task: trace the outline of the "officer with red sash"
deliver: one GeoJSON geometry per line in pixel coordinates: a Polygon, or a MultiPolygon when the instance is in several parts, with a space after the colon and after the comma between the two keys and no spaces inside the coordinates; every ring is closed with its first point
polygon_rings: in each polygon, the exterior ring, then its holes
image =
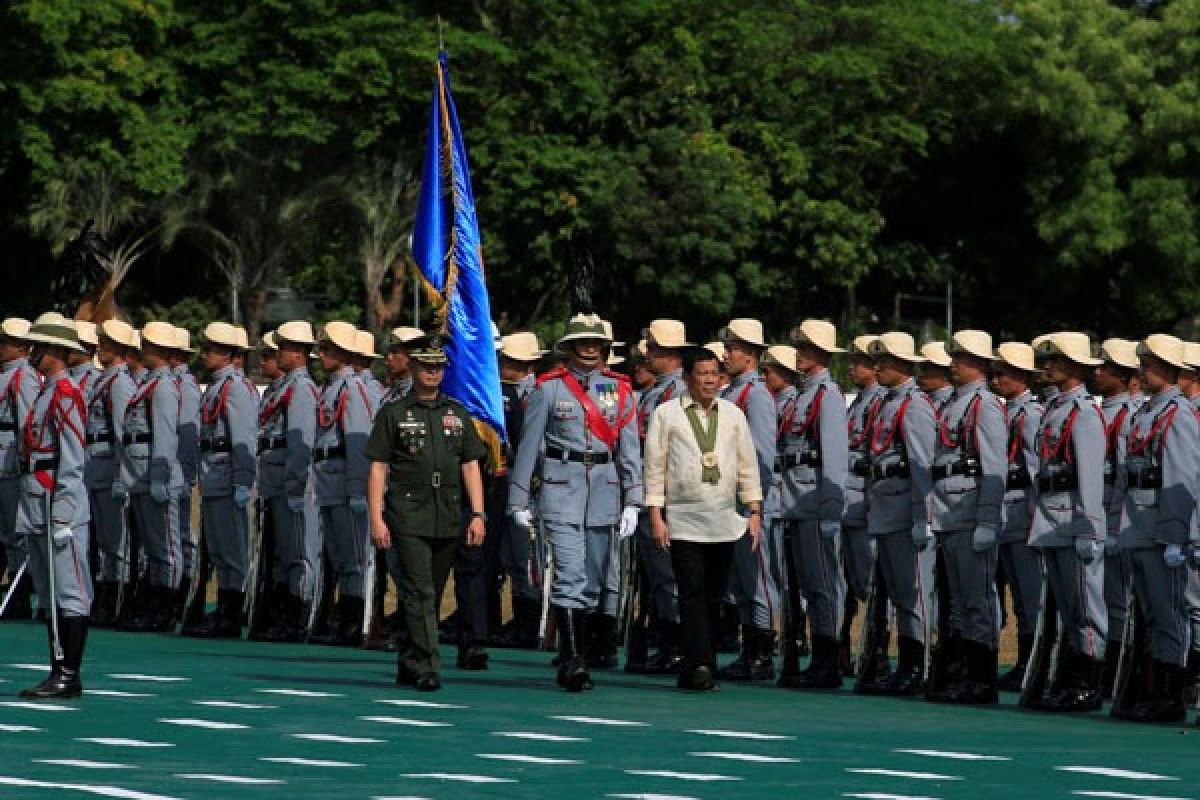
{"type": "Polygon", "coordinates": [[[529,490],[539,463],[541,483],[537,514],[552,546],[555,568],[551,598],[557,620],[560,651],[559,684],[572,693],[592,687],[581,644],[584,640],[583,618],[593,613],[609,639],[615,626],[619,580],[618,536],[630,536],[636,528],[643,489],[634,397],[626,379],[604,367],[612,340],[599,316],[579,313],[569,321],[566,334],[558,343],[567,364],[542,376],[527,405],[521,440],[510,476],[508,506],[517,525],[527,530],[534,522],[529,490]]]}
{"type": "Polygon", "coordinates": [[[17,576],[26,558],[22,537],[17,535],[15,526],[20,492],[18,445],[25,420],[40,388],[40,377],[28,361],[28,344],[24,338],[30,327],[29,321],[11,316],[0,323],[0,578],[7,566],[10,584],[17,582],[16,587],[10,590],[10,603],[3,616],[8,619],[28,619],[32,611],[30,600],[30,580],[26,572],[18,582],[17,576]]]}
{"type": "Polygon", "coordinates": [[[94,388],[96,379],[99,373],[95,365],[94,360],[97,344],[97,327],[94,323],[82,320],[74,321],[82,351],[71,351],[68,355],[68,375],[79,389],[84,398],[85,402],[90,402],[91,393],[94,388]]]}

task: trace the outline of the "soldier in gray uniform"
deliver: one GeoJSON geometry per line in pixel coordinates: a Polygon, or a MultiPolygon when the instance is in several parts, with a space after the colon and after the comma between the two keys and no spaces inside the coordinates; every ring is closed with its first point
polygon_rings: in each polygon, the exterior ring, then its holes
{"type": "MultiPolygon", "coordinates": [[[[843,394],[828,372],[833,354],[845,351],[837,346],[834,325],[824,321],[809,319],[793,330],[791,338],[796,347],[796,368],[803,381],[793,414],[780,424],[779,450],[775,461],[782,475],[781,510],[793,560],[787,575],[795,577],[800,594],[807,600],[808,616],[812,629],[812,658],[806,670],[796,671],[787,663],[778,683],[782,688],[840,688],[843,676],[837,662],[837,635],[846,592],[839,566],[840,539],[845,508],[845,484],[848,462],[847,408],[843,394]]],[[[794,633],[784,632],[788,642],[795,641],[794,633]]]]}
{"type": "Polygon", "coordinates": [[[197,568],[197,538],[191,524],[195,488],[198,476],[200,454],[199,447],[199,412],[202,393],[188,365],[194,351],[190,344],[190,334],[187,329],[176,326],[176,344],[169,357],[171,368],[179,389],[181,398],[178,427],[179,457],[184,483],[178,498],[180,534],[183,557],[183,575],[176,598],[176,614],[181,615],[197,568]]]}
{"type": "Polygon", "coordinates": [[[1149,626],[1153,663],[1151,698],[1133,710],[1132,719],[1146,722],[1180,722],[1186,716],[1182,696],[1191,629],[1185,595],[1189,576],[1188,553],[1197,543],[1193,517],[1196,505],[1195,491],[1200,480],[1200,430],[1195,413],[1176,385],[1184,359],[1184,343],[1172,335],[1154,334],[1137,346],[1145,388],[1150,392],[1147,402],[1132,416],[1127,437],[1119,445],[1124,469],[1116,485],[1124,494],[1121,520],[1120,549],[1129,554],[1136,597],[1149,626]]]}
{"type": "Polygon", "coordinates": [[[868,349],[875,336],[865,335],[854,338],[849,348],[850,378],[858,390],[850,404],[847,416],[848,438],[848,459],[845,489],[846,505],[842,520],[841,555],[846,597],[838,646],[838,663],[844,674],[850,674],[852,624],[859,604],[865,603],[875,560],[873,537],[867,534],[866,489],[870,473],[868,443],[869,433],[882,405],[886,390],[876,380],[874,363],[868,349]]]}
{"type": "Polygon", "coordinates": [[[15,532],[20,489],[18,447],[27,417],[40,388],[41,378],[28,362],[28,344],[23,338],[29,331],[29,321],[11,316],[0,323],[0,576],[7,566],[11,598],[4,619],[28,619],[32,612],[30,597],[32,583],[27,571],[18,581],[17,576],[26,560],[23,538],[15,532]]]}
{"type": "Polygon", "coordinates": [[[119,478],[126,409],[137,388],[129,374],[123,357],[134,341],[134,329],[124,322],[112,318],[99,327],[97,355],[103,370],[95,381],[89,402],[86,435],[87,459],[84,476],[89,495],[90,513],[95,539],[91,544],[96,556],[95,591],[92,612],[93,625],[109,625],[115,621],[119,583],[127,577],[125,508],[128,501],[128,489],[119,478]]]}
{"type": "Polygon", "coordinates": [[[933,537],[929,515],[932,487],[931,467],[936,434],[933,408],[926,395],[919,391],[913,378],[914,366],[925,360],[915,352],[912,336],[901,332],[888,332],[878,337],[868,348],[875,362],[878,380],[887,390],[867,440],[871,474],[867,502],[868,532],[876,540],[877,574],[896,613],[899,657],[896,671],[882,678],[873,673],[877,665],[877,653],[863,652],[862,661],[867,667],[855,690],[867,693],[910,695],[921,687],[924,673],[926,617],[925,590],[917,558],[930,547],[933,537]]]}
{"type": "Polygon", "coordinates": [[[199,480],[204,535],[208,554],[214,566],[218,589],[218,606],[198,627],[184,631],[190,635],[219,638],[239,638],[242,628],[248,540],[248,509],[255,478],[258,398],[234,363],[233,356],[242,349],[241,340],[233,326],[222,322],[214,322],[205,327],[202,359],[211,376],[200,405],[199,447],[200,451],[199,480]]]}
{"type": "Polygon", "coordinates": [[[1124,497],[1116,488],[1118,475],[1124,471],[1119,444],[1127,435],[1135,406],[1128,392],[1129,379],[1139,368],[1136,342],[1119,339],[1109,339],[1101,344],[1100,355],[1103,363],[1096,368],[1093,381],[1095,390],[1101,397],[1101,411],[1105,424],[1104,505],[1107,517],[1104,562],[1104,593],[1108,619],[1108,642],[1106,646],[1103,685],[1103,697],[1111,697],[1121,650],[1121,640],[1126,624],[1132,576],[1129,552],[1122,553],[1119,546],[1120,520],[1124,497]]]}
{"type": "Polygon", "coordinates": [[[40,607],[48,610],[47,618],[51,647],[51,673],[41,684],[20,693],[26,699],[66,699],[82,695],[81,668],[85,647],[92,592],[88,560],[89,512],[84,478],[86,409],[83,395],[67,374],[67,353],[82,352],[73,323],[53,311],[39,316],[26,336],[33,345],[31,360],[45,380],[32,408],[20,450],[21,488],[16,530],[25,537],[31,574],[38,593],[40,607]]]}
{"type": "MultiPolygon", "coordinates": [[[[770,655],[773,648],[774,617],[779,605],[778,588],[762,548],[754,549],[749,536],[735,542],[730,587],[738,608],[743,633],[741,657],[717,672],[717,677],[730,680],[773,679],[775,675],[770,655]]],[[[746,417],[759,461],[760,486],[771,486],[776,454],[777,423],[774,401],[765,386],[758,368],[759,359],[766,348],[762,325],[757,319],[733,319],[721,332],[720,338],[725,348],[725,363],[731,382],[720,390],[719,397],[737,405],[746,417]]],[[[781,496],[785,517],[787,513],[787,496],[781,496]]]]}
{"type": "Polygon", "coordinates": [[[555,567],[551,597],[556,616],[560,650],[559,684],[572,693],[592,687],[582,648],[584,614],[598,615],[610,639],[615,626],[619,583],[618,537],[627,537],[635,531],[642,502],[642,471],[636,424],[636,407],[630,386],[623,377],[604,368],[611,342],[602,320],[594,314],[575,314],[558,346],[565,356],[566,366],[543,375],[528,402],[520,441],[510,476],[508,505],[517,526],[527,530],[533,523],[530,488],[540,463],[541,490],[538,499],[538,517],[553,549],[555,567]]]}
{"type": "Polygon", "coordinates": [[[1000,536],[999,557],[1012,597],[1017,630],[1018,656],[1014,667],[999,680],[999,689],[1019,692],[1032,649],[1041,602],[1041,557],[1027,542],[1036,495],[1034,481],[1038,467],[1038,455],[1035,448],[1037,434],[1040,429],[1043,410],[1029,389],[1036,370],[1033,349],[1025,343],[1006,342],[997,347],[993,373],[993,389],[1005,400],[1008,423],[1007,475],[1003,509],[1003,526],[1000,536]]]}
{"type": "MultiPolygon", "coordinates": [[[[1030,545],[1041,550],[1047,601],[1057,609],[1065,642],[1059,653],[1056,678],[1041,697],[1030,697],[1027,703],[1033,707],[1057,711],[1084,711],[1098,709],[1102,703],[1100,686],[1107,629],[1107,615],[1103,597],[1103,550],[1107,517],[1103,506],[1104,420],[1087,390],[1086,377],[1100,361],[1092,357],[1087,335],[1060,331],[1040,341],[1037,350],[1043,358],[1047,377],[1059,391],[1047,405],[1038,437],[1039,468],[1037,478],[1038,497],[1029,538],[1030,545]]],[[[1046,676],[1033,674],[1026,678],[1026,687],[1034,686],[1046,676]]],[[[1038,643],[1031,663],[1040,662],[1037,648],[1050,643],[1038,643]]],[[[1050,608],[1043,606],[1042,617],[1046,617],[1050,608]]]]}
{"type": "Polygon", "coordinates": [[[372,370],[373,361],[381,356],[374,349],[374,335],[367,331],[359,330],[355,334],[355,340],[356,350],[351,353],[351,362],[355,369],[360,380],[366,391],[370,406],[370,411],[372,419],[377,412],[387,392],[387,388],[378,379],[372,370]]]}
{"type": "MultiPolygon", "coordinates": [[[[775,400],[777,419],[777,449],[778,451],[795,415],[798,396],[796,364],[796,348],[789,345],[775,345],[768,348],[760,364],[765,384],[775,400]]],[[[784,522],[781,517],[781,499],[783,476],[777,458],[771,486],[764,488],[762,532],[760,546],[766,549],[769,567],[776,586],[780,587],[781,597],[786,584],[784,577],[784,522]]],[[[789,609],[791,616],[783,616],[784,624],[796,630],[808,628],[804,609],[789,609]]],[[[788,627],[784,627],[784,671],[789,668],[788,656],[800,659],[799,647],[786,639],[788,627]]],[[[764,656],[769,665],[771,655],[769,651],[764,656]]],[[[782,602],[789,605],[789,599],[783,596],[782,602]]]]}
{"type": "Polygon", "coordinates": [[[918,380],[919,387],[929,398],[935,410],[935,414],[939,413],[952,396],[954,391],[951,369],[952,361],[947,351],[945,343],[940,341],[926,343],[919,352],[927,359],[921,365],[918,380]]]}
{"type": "MultiPolygon", "coordinates": [[[[1191,626],[1191,641],[1185,677],[1185,703],[1193,706],[1200,695],[1200,545],[1190,547],[1190,565],[1192,569],[1187,586],[1186,599],[1191,626]]],[[[1200,415],[1200,343],[1185,342],[1184,361],[1189,366],[1193,379],[1190,385],[1185,387],[1182,370],[1179,385],[1195,410],[1200,415]]],[[[1192,516],[1193,538],[1200,538],[1200,512],[1192,516]]],[[[1131,398],[1136,410],[1145,399],[1140,393],[1140,382],[1138,383],[1139,393],[1134,395],[1131,383],[1131,398]]],[[[1196,494],[1200,498],[1200,486],[1196,494]]]]}
{"type": "Polygon", "coordinates": [[[338,589],[336,624],[323,631],[325,620],[319,619],[310,641],[343,646],[360,646],[363,637],[365,577],[367,564],[367,548],[371,546],[366,520],[366,482],[369,466],[365,448],[371,427],[371,404],[368,392],[352,365],[352,354],[357,345],[354,325],[336,321],[325,324],[319,339],[318,350],[327,378],[319,399],[316,439],[313,452],[315,497],[319,512],[323,553],[332,574],[322,574],[323,592],[338,589]]]}
{"type": "Polygon", "coordinates": [[[273,527],[275,563],[269,567],[277,588],[271,595],[280,603],[274,623],[262,634],[266,641],[297,642],[305,639],[309,606],[314,590],[318,554],[317,515],[309,490],[312,466],[312,452],[317,426],[318,390],[307,369],[308,355],[316,342],[311,325],[304,321],[291,321],[280,326],[274,334],[277,362],[281,373],[273,389],[265,393],[260,415],[258,492],[261,502],[268,504],[270,513],[266,515],[273,527]]]}
{"type": "MultiPolygon", "coordinates": [[[[398,400],[412,389],[413,380],[410,369],[409,352],[412,346],[425,336],[420,328],[402,326],[392,329],[386,356],[386,363],[390,383],[382,400],[384,404],[398,400]]],[[[397,612],[398,616],[402,616],[401,612],[397,612]]]]}
{"type": "MultiPolygon", "coordinates": [[[[639,518],[636,543],[642,582],[641,602],[649,604],[659,639],[659,651],[654,656],[646,658],[643,648],[631,646],[628,651],[625,672],[668,675],[677,671],[683,666],[682,637],[679,625],[678,596],[670,554],[654,546],[648,510],[643,512],[639,518]]],[[[647,346],[647,363],[656,376],[654,384],[643,392],[638,400],[637,413],[637,432],[643,444],[650,417],[658,406],[685,392],[686,388],[682,375],[682,356],[684,349],[694,345],[687,341],[684,323],[669,319],[655,319],[643,333],[647,346]]]]}
{"type": "MultiPolygon", "coordinates": [[[[181,394],[168,362],[169,352],[175,346],[176,333],[172,325],[162,322],[149,322],[141,331],[142,358],[149,372],[127,404],[123,423],[121,457],[121,484],[130,494],[130,504],[140,539],[138,546],[145,555],[146,569],[141,594],[133,598],[133,614],[126,628],[138,631],[166,631],[172,626],[176,592],[183,573],[178,497],[183,488],[183,477],[178,458],[178,428],[181,394]]],[[[131,570],[141,561],[141,554],[130,548],[131,570]]]]}
{"type": "Polygon", "coordinates": [[[987,388],[988,368],[994,357],[991,336],[983,331],[966,330],[955,333],[946,345],[952,360],[951,372],[957,388],[940,413],[931,475],[933,479],[933,529],[938,537],[938,557],[943,561],[949,596],[940,599],[951,607],[949,637],[939,642],[938,666],[945,665],[946,685],[930,687],[929,699],[962,704],[991,704],[997,702],[998,602],[995,585],[997,549],[1008,468],[1008,440],[1005,413],[998,398],[987,388]]]}
{"type": "Polygon", "coordinates": [[[87,403],[89,399],[99,372],[94,365],[94,357],[97,345],[96,324],[86,321],[80,320],[74,322],[81,347],[81,351],[69,351],[67,361],[69,378],[76,384],[87,403]]]}

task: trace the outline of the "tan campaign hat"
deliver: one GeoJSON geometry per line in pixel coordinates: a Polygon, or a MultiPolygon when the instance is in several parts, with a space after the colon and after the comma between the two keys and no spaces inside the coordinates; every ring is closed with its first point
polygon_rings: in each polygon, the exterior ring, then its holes
{"type": "Polygon", "coordinates": [[[282,324],[275,330],[275,340],[277,345],[282,342],[304,345],[313,345],[316,341],[311,323],[306,320],[293,320],[282,324]]]}
{"type": "Polygon", "coordinates": [[[693,343],[687,341],[685,324],[681,321],[670,319],[656,319],[651,322],[649,326],[642,332],[648,348],[653,346],[670,349],[675,349],[693,346],[693,343]]]}
{"type": "Polygon", "coordinates": [[[1138,369],[1140,365],[1137,353],[1137,342],[1119,338],[1105,339],[1100,348],[1100,356],[1104,362],[1113,364],[1126,369],[1138,369]]]}
{"type": "Polygon", "coordinates": [[[751,345],[766,348],[763,327],[760,321],[749,318],[738,318],[730,321],[719,333],[718,337],[724,344],[734,340],[751,345]]]}
{"type": "Polygon", "coordinates": [[[244,327],[240,325],[233,325],[236,336],[237,343],[236,347],[243,351],[250,351],[250,346],[248,333],[244,327]]]}
{"type": "Polygon", "coordinates": [[[1195,370],[1200,368],[1200,343],[1192,342],[1184,342],[1184,362],[1187,368],[1195,370]]]}
{"type": "MultiPolygon", "coordinates": [[[[206,326],[202,334],[204,342],[237,349],[242,349],[242,340],[237,327],[227,322],[215,321],[206,326]]],[[[165,346],[174,347],[173,343],[165,346]]]]}
{"type": "Polygon", "coordinates": [[[404,326],[400,326],[391,330],[390,337],[389,346],[407,345],[416,341],[424,337],[424,333],[420,328],[404,326]]]}
{"type": "Polygon", "coordinates": [[[647,340],[645,338],[641,338],[634,346],[633,351],[638,357],[643,359],[647,356],[648,352],[647,340]]]}
{"type": "MultiPolygon", "coordinates": [[[[176,334],[174,326],[169,323],[161,321],[150,321],[141,330],[139,346],[146,343],[169,349],[174,349],[176,345],[176,334]]],[[[225,324],[223,323],[213,323],[210,328],[214,325],[225,324]]]]}
{"type": "Polygon", "coordinates": [[[81,344],[94,347],[98,344],[97,333],[97,327],[95,323],[84,320],[76,320],[74,322],[79,340],[81,344]]]}
{"type": "Polygon", "coordinates": [[[866,334],[854,338],[851,343],[849,349],[849,353],[853,356],[861,356],[870,357],[869,349],[872,342],[879,338],[873,334],[866,334]]]}
{"type": "Polygon", "coordinates": [[[132,344],[128,345],[134,350],[140,352],[142,349],[142,336],[140,331],[134,329],[133,334],[132,344]]]}
{"type": "Polygon", "coordinates": [[[511,360],[528,363],[538,361],[547,351],[540,349],[540,344],[535,333],[531,332],[516,332],[503,337],[500,355],[511,360]]]}
{"type": "Polygon", "coordinates": [[[375,351],[375,337],[370,331],[358,330],[355,333],[355,342],[356,346],[353,352],[368,358],[379,358],[380,354],[375,351]]]}
{"type": "Polygon", "coordinates": [[[328,342],[345,351],[351,353],[356,352],[356,335],[357,329],[352,324],[342,321],[332,321],[324,324],[320,338],[321,342],[328,342]]]}
{"type": "Polygon", "coordinates": [[[794,374],[797,372],[796,359],[796,348],[788,345],[773,345],[768,347],[766,352],[762,360],[763,365],[782,368],[794,374]]]}
{"type": "Polygon", "coordinates": [[[946,349],[945,343],[941,341],[936,341],[925,344],[921,347],[920,352],[926,362],[934,366],[946,368],[952,366],[952,361],[946,349]]]}
{"type": "Polygon", "coordinates": [[[176,340],[175,349],[182,352],[195,352],[190,345],[191,338],[190,333],[186,328],[179,326],[175,326],[176,340]]]}
{"type": "Polygon", "coordinates": [[[1185,343],[1177,337],[1167,334],[1152,334],[1139,343],[1137,351],[1139,356],[1151,355],[1173,366],[1180,368],[1185,368],[1185,343]]]}
{"type": "Polygon", "coordinates": [[[963,354],[990,361],[995,357],[993,349],[991,335],[983,331],[967,329],[954,333],[949,341],[943,344],[947,354],[951,356],[963,354]]]}
{"type": "Polygon", "coordinates": [[[874,358],[882,356],[889,356],[912,363],[926,362],[927,358],[915,352],[915,340],[910,334],[898,331],[892,331],[880,335],[868,345],[869,354],[874,358]]]}
{"type": "Polygon", "coordinates": [[[1002,343],[996,348],[995,359],[1005,365],[1015,369],[1030,373],[1038,371],[1036,366],[1033,348],[1029,344],[1014,341],[1002,343]]]}
{"type": "Polygon", "coordinates": [[[602,341],[606,344],[611,344],[611,336],[605,327],[604,322],[597,314],[576,314],[569,319],[565,335],[557,341],[559,345],[572,341],[583,340],[597,340],[602,341]]]}
{"type": "Polygon", "coordinates": [[[99,333],[111,341],[121,346],[137,349],[139,345],[138,333],[130,324],[118,319],[109,319],[100,324],[99,333]]]}
{"type": "Polygon", "coordinates": [[[274,353],[278,352],[279,348],[276,339],[275,333],[273,331],[263,334],[261,342],[261,349],[274,353]]]}
{"type": "Polygon", "coordinates": [[[38,316],[31,326],[24,338],[27,342],[46,344],[63,347],[73,351],[84,352],[84,348],[80,344],[74,320],[68,319],[58,312],[47,312],[38,316]]]}
{"type": "Polygon", "coordinates": [[[704,349],[714,354],[718,359],[723,361],[725,357],[725,347],[723,343],[719,341],[713,341],[704,345],[704,349]]]}
{"type": "Polygon", "coordinates": [[[844,348],[836,347],[836,327],[828,321],[815,319],[806,319],[798,326],[792,329],[790,337],[793,344],[809,344],[827,353],[836,353],[845,352],[844,348]]]}
{"type": "Polygon", "coordinates": [[[613,328],[610,321],[601,319],[604,327],[612,346],[615,347],[623,347],[626,343],[622,341],[615,341],[614,338],[613,328]]]}
{"type": "Polygon", "coordinates": [[[1042,359],[1058,356],[1062,356],[1081,365],[1088,366],[1098,366],[1104,362],[1091,356],[1091,345],[1089,337],[1085,334],[1079,332],[1061,331],[1039,337],[1035,346],[1035,357],[1042,359]]]}
{"type": "Polygon", "coordinates": [[[31,324],[28,320],[18,317],[10,317],[5,319],[0,324],[0,335],[10,339],[23,340],[30,330],[31,324]]]}

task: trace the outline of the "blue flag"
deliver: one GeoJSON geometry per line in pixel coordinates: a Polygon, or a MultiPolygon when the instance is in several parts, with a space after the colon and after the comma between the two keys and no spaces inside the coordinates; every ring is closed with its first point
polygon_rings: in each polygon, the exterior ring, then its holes
{"type": "Polygon", "coordinates": [[[449,361],[442,386],[444,392],[459,401],[476,418],[494,431],[492,444],[506,438],[501,388],[475,203],[469,175],[467,154],[451,93],[447,54],[440,52],[433,91],[431,115],[412,246],[413,256],[428,287],[441,301],[436,318],[436,332],[442,335],[449,361]]]}

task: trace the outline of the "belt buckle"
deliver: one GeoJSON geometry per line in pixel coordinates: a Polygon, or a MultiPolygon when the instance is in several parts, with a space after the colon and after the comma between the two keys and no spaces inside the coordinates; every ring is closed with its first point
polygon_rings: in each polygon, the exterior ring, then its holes
{"type": "Polygon", "coordinates": [[[431,475],[431,486],[436,489],[441,487],[441,472],[433,472],[431,475]]]}
{"type": "Polygon", "coordinates": [[[585,467],[592,467],[595,463],[595,455],[591,450],[587,450],[583,452],[583,458],[582,462],[585,467]]]}

